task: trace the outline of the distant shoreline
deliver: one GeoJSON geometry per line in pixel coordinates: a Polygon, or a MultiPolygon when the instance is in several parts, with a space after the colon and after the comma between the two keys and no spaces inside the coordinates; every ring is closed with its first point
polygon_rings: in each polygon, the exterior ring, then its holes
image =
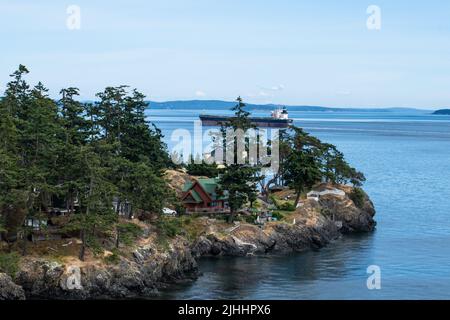
{"type": "Polygon", "coordinates": [[[436,110],[436,111],[432,113],[435,115],[450,115],[450,109],[441,109],[440,110],[436,110]]]}
{"type": "MultiPolygon", "coordinates": [[[[269,104],[254,104],[248,103],[246,105],[248,110],[270,111],[281,106],[286,106],[289,111],[322,112],[346,112],[350,111],[367,112],[391,112],[395,111],[406,112],[411,112],[411,111],[428,113],[432,114],[435,110],[430,110],[411,107],[394,107],[376,108],[354,107],[329,107],[321,106],[299,105],[269,104]]],[[[227,110],[234,106],[235,102],[218,100],[178,100],[176,101],[166,101],[162,102],[150,101],[145,101],[149,104],[149,108],[164,109],[203,109],[208,110],[215,109],[220,110],[225,109],[227,110]]]]}

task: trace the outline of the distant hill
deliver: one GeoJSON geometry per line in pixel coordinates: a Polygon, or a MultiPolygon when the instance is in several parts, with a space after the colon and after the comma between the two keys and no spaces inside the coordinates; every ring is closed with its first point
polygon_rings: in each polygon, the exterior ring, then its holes
{"type": "Polygon", "coordinates": [[[433,114],[438,115],[450,115],[450,109],[440,109],[442,110],[438,110],[434,112],[433,113],[433,114]]]}
{"type": "MultiPolygon", "coordinates": [[[[184,109],[217,110],[229,109],[237,103],[233,101],[209,100],[189,100],[187,101],[174,101],[160,102],[148,101],[150,108],[161,109],[184,109]]],[[[360,112],[371,112],[375,111],[379,112],[402,111],[410,111],[414,110],[419,111],[418,109],[410,108],[337,108],[318,106],[298,106],[286,105],[289,111],[300,111],[333,112],[341,112],[357,110],[360,112]]],[[[270,111],[281,105],[269,104],[247,104],[247,110],[255,110],[270,111]]]]}

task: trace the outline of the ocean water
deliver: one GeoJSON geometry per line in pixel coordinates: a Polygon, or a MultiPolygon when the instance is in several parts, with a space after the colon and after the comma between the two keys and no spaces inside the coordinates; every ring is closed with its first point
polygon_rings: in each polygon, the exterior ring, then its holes
{"type": "MultiPolygon", "coordinates": [[[[195,282],[169,287],[161,297],[169,299],[450,299],[450,116],[433,116],[429,112],[392,110],[388,111],[303,112],[291,111],[289,116],[295,119],[295,124],[323,140],[334,144],[344,152],[350,163],[365,173],[367,181],[364,187],[376,206],[377,230],[373,233],[349,236],[339,239],[321,250],[287,255],[274,255],[239,258],[201,258],[199,265],[201,275],[195,282]],[[381,271],[381,290],[368,290],[366,283],[368,277],[367,268],[372,265],[379,266],[381,271]]],[[[193,123],[204,110],[161,110],[149,110],[149,116],[162,130],[169,148],[176,143],[170,139],[173,130],[181,128],[192,130],[193,123]]],[[[207,113],[228,114],[227,110],[212,110],[207,113]]],[[[255,115],[263,116],[267,112],[254,112],[255,115]]]]}

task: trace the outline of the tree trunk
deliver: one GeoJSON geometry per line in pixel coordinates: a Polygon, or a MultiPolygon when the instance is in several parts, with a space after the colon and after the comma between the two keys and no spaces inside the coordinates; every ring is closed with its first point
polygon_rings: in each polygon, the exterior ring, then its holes
{"type": "Polygon", "coordinates": [[[116,234],[117,232],[116,237],[116,242],[115,246],[118,250],[120,243],[120,232],[117,228],[116,234]]]}
{"type": "Polygon", "coordinates": [[[72,213],[70,211],[70,206],[71,196],[69,191],[66,195],[66,210],[68,214],[72,213]]]}
{"type": "MultiPolygon", "coordinates": [[[[80,232],[80,237],[82,242],[79,254],[79,259],[82,261],[84,261],[85,254],[86,248],[86,227],[84,226],[82,226],[82,228],[80,232]]],[[[90,179],[89,196],[93,195],[92,194],[93,190],[93,180],[92,175],[90,179]]],[[[90,211],[90,202],[88,201],[85,213],[86,216],[88,216],[90,211]]]]}
{"type": "Polygon", "coordinates": [[[269,200],[270,190],[270,186],[278,180],[279,176],[277,173],[273,178],[268,181],[267,184],[263,185],[262,188],[262,192],[264,199],[265,202],[268,202],[269,200]]]}
{"type": "Polygon", "coordinates": [[[120,215],[121,211],[121,202],[119,198],[117,199],[117,203],[116,214],[119,215],[120,215]]]}
{"type": "Polygon", "coordinates": [[[84,229],[80,231],[80,238],[82,242],[80,249],[79,255],[79,259],[82,261],[84,261],[85,257],[86,243],[85,231],[84,229]]]}
{"type": "Polygon", "coordinates": [[[234,222],[235,212],[236,214],[235,210],[231,209],[230,210],[229,223],[233,223],[234,222]]]}
{"type": "Polygon", "coordinates": [[[296,198],[294,203],[294,207],[296,208],[300,199],[301,193],[299,190],[296,195],[296,198]]]}
{"type": "Polygon", "coordinates": [[[25,230],[23,234],[22,249],[22,256],[26,256],[27,252],[27,233],[25,230]]]}

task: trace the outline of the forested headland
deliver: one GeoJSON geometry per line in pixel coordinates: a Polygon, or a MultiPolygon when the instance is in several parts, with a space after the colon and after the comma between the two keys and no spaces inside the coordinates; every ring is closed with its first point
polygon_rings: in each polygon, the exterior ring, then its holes
{"type": "MultiPolygon", "coordinates": [[[[286,206],[294,210],[303,195],[318,183],[351,184],[358,188],[365,179],[364,175],[349,165],[342,154],[333,145],[325,143],[296,127],[292,127],[280,134],[280,148],[279,171],[268,177],[261,173],[262,165],[227,164],[219,168],[215,164],[199,163],[176,165],[171,161],[160,130],[146,118],[145,111],[148,105],[143,94],[126,86],[108,87],[97,94],[95,102],[80,102],[78,89],[74,87],[61,89],[59,100],[50,98],[46,87],[40,82],[33,86],[26,81],[28,69],[21,64],[11,77],[0,103],[0,229],[3,239],[9,243],[9,250],[18,250],[20,254],[26,255],[30,236],[38,223],[50,214],[54,207],[64,208],[65,216],[58,224],[58,229],[67,237],[78,237],[81,243],[78,256],[82,261],[88,248],[96,252],[101,252],[106,239],[113,239],[117,248],[131,235],[138,233],[136,226],[125,218],[138,217],[143,221],[151,220],[173,237],[178,232],[171,232],[179,226],[179,222],[169,222],[161,214],[164,207],[174,208],[181,216],[184,208],[173,189],[169,187],[164,175],[168,169],[181,169],[191,175],[218,177],[221,191],[227,194],[230,211],[227,221],[232,222],[241,209],[257,209],[254,205],[259,198],[271,203],[271,187],[278,183],[295,192],[294,201],[286,206]],[[119,213],[124,204],[130,205],[125,217],[119,213]]],[[[242,100],[238,98],[234,108],[235,116],[225,127],[247,130],[250,126],[249,115],[242,100]]],[[[355,200],[363,197],[359,189],[355,188],[355,200]]]]}

